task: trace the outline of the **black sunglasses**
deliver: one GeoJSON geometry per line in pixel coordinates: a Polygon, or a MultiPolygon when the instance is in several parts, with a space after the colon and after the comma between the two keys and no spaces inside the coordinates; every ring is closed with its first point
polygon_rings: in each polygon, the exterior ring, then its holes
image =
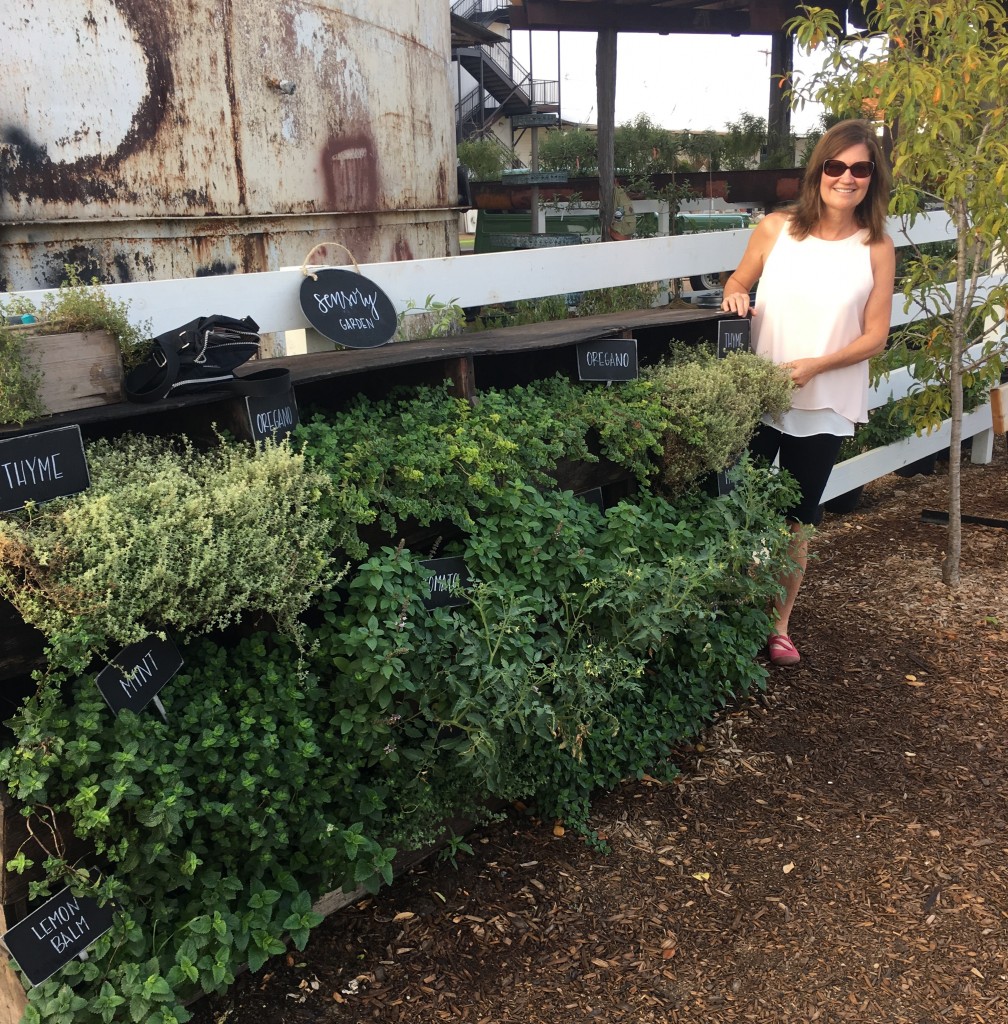
{"type": "Polygon", "coordinates": [[[874,170],[874,162],[870,160],[856,162],[849,165],[839,160],[829,159],[823,162],[822,171],[826,176],[833,178],[840,178],[848,169],[854,178],[861,179],[870,177],[874,170]]]}

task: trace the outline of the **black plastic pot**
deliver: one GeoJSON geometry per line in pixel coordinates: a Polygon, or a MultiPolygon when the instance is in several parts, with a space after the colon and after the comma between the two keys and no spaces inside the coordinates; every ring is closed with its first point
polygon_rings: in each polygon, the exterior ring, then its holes
{"type": "Polygon", "coordinates": [[[894,471],[902,477],[912,477],[916,475],[933,475],[938,457],[938,453],[933,453],[894,471]]]}
{"type": "Polygon", "coordinates": [[[823,504],[823,508],[832,513],[841,514],[852,512],[858,507],[864,489],[863,485],[855,488],[828,501],[823,504]]]}

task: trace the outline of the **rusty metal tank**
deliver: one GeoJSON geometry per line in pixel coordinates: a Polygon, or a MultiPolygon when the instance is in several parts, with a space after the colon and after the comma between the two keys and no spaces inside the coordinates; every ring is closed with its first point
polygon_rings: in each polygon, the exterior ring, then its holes
{"type": "Polygon", "coordinates": [[[449,6],[445,0],[19,0],[0,9],[0,292],[56,285],[69,261],[107,282],[271,270],[300,263],[316,243],[339,242],[360,262],[440,256],[457,252],[457,187],[452,99],[449,6]]]}

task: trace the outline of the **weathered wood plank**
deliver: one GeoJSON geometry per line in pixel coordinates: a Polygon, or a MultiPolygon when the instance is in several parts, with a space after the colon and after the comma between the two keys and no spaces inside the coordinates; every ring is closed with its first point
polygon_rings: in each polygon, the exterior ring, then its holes
{"type": "MultiPolygon", "coordinates": [[[[17,1024],[21,1021],[27,1005],[27,994],[9,962],[10,958],[4,948],[0,945],[0,1024],[17,1024]]],[[[3,907],[0,905],[0,931],[5,932],[7,928],[3,907]]]]}
{"type": "Polygon", "coordinates": [[[57,334],[28,334],[22,337],[22,359],[40,371],[39,397],[44,407],[52,413],[69,411],[121,402],[123,398],[123,372],[119,344],[106,330],[57,334]]]}
{"type": "MultiPolygon", "coordinates": [[[[294,386],[373,372],[388,372],[406,366],[445,363],[488,356],[503,356],[571,346],[582,341],[621,335],[628,331],[701,324],[722,317],[721,311],[699,308],[658,307],[651,309],[628,311],[489,330],[450,337],[399,342],[369,349],[343,349],[255,361],[255,371],[276,367],[289,368],[294,386]]],[[[127,402],[61,413],[19,427],[0,424],[0,436],[9,436],[76,423],[84,427],[101,424],[150,429],[152,416],[163,422],[166,414],[234,401],[228,393],[207,391],[144,405],[127,402]],[[136,420],[133,425],[122,421],[136,420]]]]}

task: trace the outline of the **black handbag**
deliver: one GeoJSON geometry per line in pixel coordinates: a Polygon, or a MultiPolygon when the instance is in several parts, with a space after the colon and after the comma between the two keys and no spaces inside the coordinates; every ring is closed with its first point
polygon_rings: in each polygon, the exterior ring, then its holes
{"type": "Polygon", "coordinates": [[[127,399],[139,403],[148,403],[202,391],[227,391],[245,396],[262,397],[286,392],[290,385],[289,371],[284,368],[274,368],[238,377],[233,370],[260,352],[260,340],[257,323],[248,316],[238,319],[223,315],[213,315],[195,319],[180,327],[163,333],[153,339],[151,352],[144,362],[125,376],[124,389],[127,399]]]}

